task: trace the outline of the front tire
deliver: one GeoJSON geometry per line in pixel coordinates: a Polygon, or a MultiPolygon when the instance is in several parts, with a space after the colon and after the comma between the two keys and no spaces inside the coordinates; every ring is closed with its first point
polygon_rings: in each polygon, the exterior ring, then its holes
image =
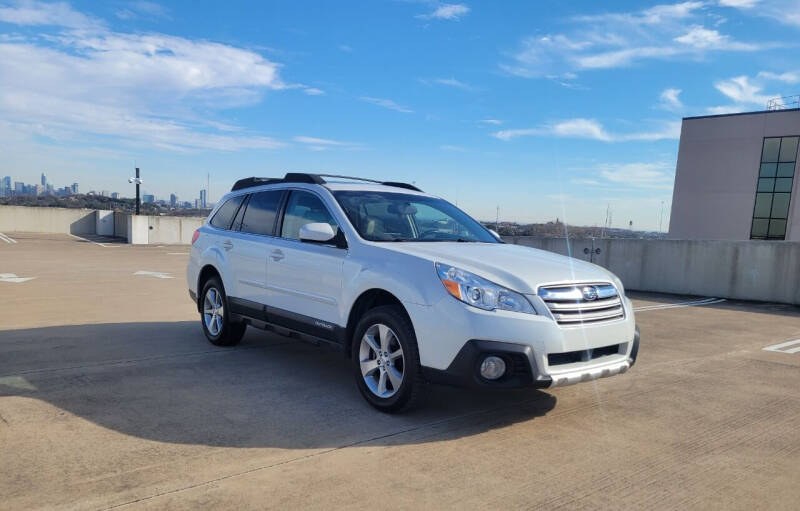
{"type": "Polygon", "coordinates": [[[232,346],[238,344],[244,335],[246,328],[246,324],[233,322],[229,319],[229,309],[224,288],[219,278],[213,276],[204,284],[201,295],[200,302],[201,325],[206,338],[213,344],[219,346],[232,346]]]}
{"type": "Polygon", "coordinates": [[[361,319],[355,329],[352,341],[351,358],[358,388],[369,404],[383,412],[391,413],[408,410],[418,405],[424,393],[425,383],[422,376],[416,339],[413,327],[404,310],[398,306],[381,306],[368,311],[361,319]]]}

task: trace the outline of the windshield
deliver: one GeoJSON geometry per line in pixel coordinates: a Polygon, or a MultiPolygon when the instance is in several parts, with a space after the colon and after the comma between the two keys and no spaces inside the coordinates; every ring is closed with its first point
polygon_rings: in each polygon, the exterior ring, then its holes
{"type": "Polygon", "coordinates": [[[386,192],[362,191],[336,191],[335,197],[362,238],[371,241],[402,241],[439,242],[448,241],[496,243],[500,242],[478,222],[451,204],[439,198],[409,194],[386,192]]]}

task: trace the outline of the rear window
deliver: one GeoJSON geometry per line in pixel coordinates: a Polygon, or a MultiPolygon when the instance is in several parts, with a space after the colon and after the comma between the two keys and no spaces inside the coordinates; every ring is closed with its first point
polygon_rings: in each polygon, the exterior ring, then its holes
{"type": "Polygon", "coordinates": [[[221,206],[211,220],[210,223],[213,227],[220,229],[229,229],[234,218],[239,208],[245,197],[243,194],[229,199],[221,206]]]}
{"type": "Polygon", "coordinates": [[[247,205],[244,215],[240,231],[256,234],[269,235],[273,235],[278,208],[284,192],[281,190],[271,190],[253,194],[247,205]]]}

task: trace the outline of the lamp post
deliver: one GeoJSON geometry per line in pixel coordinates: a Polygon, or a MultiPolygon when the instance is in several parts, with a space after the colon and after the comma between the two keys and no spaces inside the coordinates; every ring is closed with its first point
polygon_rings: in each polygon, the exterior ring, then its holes
{"type": "Polygon", "coordinates": [[[136,195],[135,212],[136,216],[140,214],[140,185],[142,184],[142,180],[140,178],[140,171],[138,167],[135,170],[135,177],[128,178],[129,183],[135,183],[136,187],[136,195]]]}

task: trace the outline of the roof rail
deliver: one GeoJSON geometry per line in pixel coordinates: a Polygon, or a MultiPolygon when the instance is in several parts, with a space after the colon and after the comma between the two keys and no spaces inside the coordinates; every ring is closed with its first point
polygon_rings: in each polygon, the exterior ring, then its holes
{"type": "Polygon", "coordinates": [[[249,177],[236,181],[231,190],[232,191],[269,184],[284,183],[326,184],[324,177],[349,179],[379,184],[386,186],[396,187],[421,192],[422,190],[411,184],[399,182],[387,181],[382,181],[351,176],[330,174],[294,173],[287,173],[284,178],[249,177]]]}

